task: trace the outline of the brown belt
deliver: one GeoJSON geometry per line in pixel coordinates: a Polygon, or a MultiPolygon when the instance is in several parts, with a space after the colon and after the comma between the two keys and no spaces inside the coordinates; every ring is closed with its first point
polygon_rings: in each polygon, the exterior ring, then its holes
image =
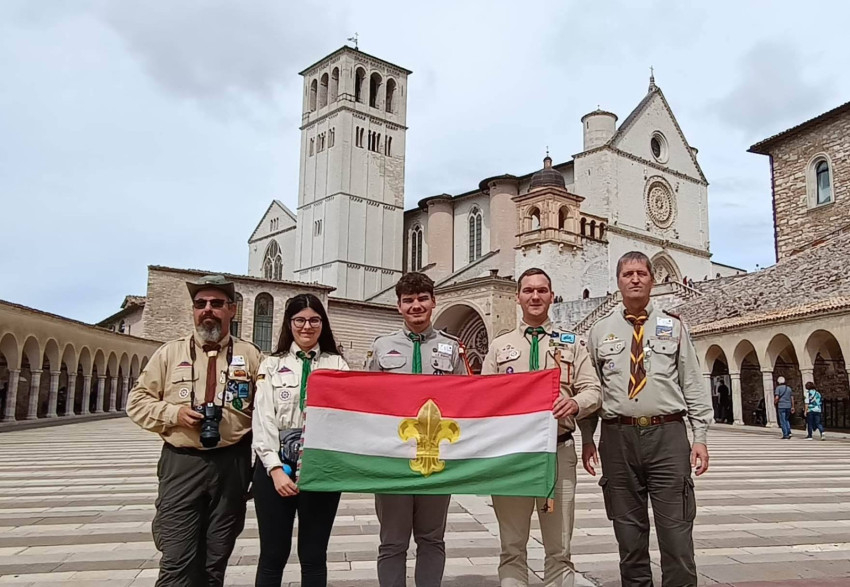
{"type": "Polygon", "coordinates": [[[601,420],[605,424],[618,424],[630,426],[637,426],[643,428],[651,426],[655,426],[669,422],[682,421],[686,412],[680,412],[675,414],[662,415],[658,416],[641,416],[637,417],[621,416],[601,420]]]}
{"type": "Polygon", "coordinates": [[[571,432],[564,432],[566,433],[559,434],[557,437],[557,443],[561,443],[566,442],[570,440],[572,440],[573,436],[571,432]]]}

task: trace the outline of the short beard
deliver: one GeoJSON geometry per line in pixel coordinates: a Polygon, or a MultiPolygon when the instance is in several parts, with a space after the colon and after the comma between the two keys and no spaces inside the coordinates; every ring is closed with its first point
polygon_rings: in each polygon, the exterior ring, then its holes
{"type": "Polygon", "coordinates": [[[203,323],[197,326],[197,332],[203,343],[216,343],[220,341],[222,337],[222,328],[220,322],[216,322],[212,327],[206,327],[203,323]]]}

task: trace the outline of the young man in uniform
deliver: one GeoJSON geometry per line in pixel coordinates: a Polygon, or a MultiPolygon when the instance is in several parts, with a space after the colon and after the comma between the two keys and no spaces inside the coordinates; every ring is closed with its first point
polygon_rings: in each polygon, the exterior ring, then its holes
{"type": "Polygon", "coordinates": [[[576,471],[577,459],[572,434],[575,429],[575,420],[597,411],[601,401],[599,383],[584,346],[578,345],[575,334],[556,331],[549,318],[549,310],[554,298],[549,276],[542,269],[530,268],[522,274],[517,283],[517,299],[522,311],[522,321],[516,329],[493,340],[483,365],[482,374],[516,373],[561,367],[560,397],[553,404],[553,416],[559,420],[557,443],[558,474],[554,494],[554,511],[548,511],[546,498],[493,496],[493,506],[498,520],[501,545],[499,572],[501,587],[519,587],[528,585],[527,543],[529,538],[532,512],[537,509],[545,552],[544,571],[544,586],[573,587],[575,580],[570,545],[574,522],[576,471]]]}
{"type": "MultiPolygon", "coordinates": [[[[692,341],[678,316],[655,308],[650,301],[653,279],[651,261],[641,252],[631,252],[621,256],[617,266],[618,284],[623,300],[613,313],[592,326],[588,341],[589,350],[602,384],[603,396],[601,415],[603,421],[599,450],[604,472],[600,480],[608,519],[612,520],[619,547],[621,582],[624,587],[652,587],[653,581],[650,565],[647,496],[651,499],[661,558],[663,585],[697,586],[692,533],[696,508],[691,467],[700,475],[707,470],[709,462],[706,439],[712,416],[710,392],[706,387],[692,341]],[[693,448],[689,443],[684,419],[689,420],[693,433],[693,448]]],[[[595,416],[581,423],[583,446],[582,456],[585,469],[593,476],[598,462],[593,437],[597,422],[595,416]]]]}
{"type": "Polygon", "coordinates": [[[236,309],[234,285],[221,276],[207,276],[194,283],[187,283],[193,307],[195,329],[193,334],[165,344],[156,351],[129,395],[127,410],[129,417],[142,428],[160,435],[165,442],[158,466],[159,489],[152,529],[155,545],[162,553],[157,586],[223,585],[226,566],[237,537],[243,528],[251,473],[251,424],[256,376],[261,357],[258,347],[231,336],[228,330],[236,309]],[[207,418],[196,410],[199,405],[207,412],[207,418]]]}
{"type": "MultiPolygon", "coordinates": [[[[445,564],[445,547],[444,536],[451,495],[401,495],[379,494],[375,496],[376,510],[380,525],[380,543],[377,561],[377,570],[380,587],[404,587],[406,583],[406,557],[412,531],[417,546],[415,572],[416,587],[440,587],[445,564]]],[[[447,374],[466,375],[467,370],[458,339],[433,328],[431,316],[436,304],[433,281],[426,274],[411,272],[404,275],[396,285],[398,309],[404,321],[403,329],[375,339],[366,361],[366,370],[394,373],[443,375],[447,374]]]]}

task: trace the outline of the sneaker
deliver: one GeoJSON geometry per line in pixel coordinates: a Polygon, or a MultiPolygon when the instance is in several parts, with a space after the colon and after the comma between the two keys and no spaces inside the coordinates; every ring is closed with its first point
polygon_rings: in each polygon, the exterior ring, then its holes
{"type": "Polygon", "coordinates": [[[813,437],[809,436],[804,439],[806,440],[813,440],[813,437]]]}
{"type": "Polygon", "coordinates": [[[825,438],[825,433],[821,433],[821,437],[820,438],[822,441],[825,440],[826,436],[825,438]]]}

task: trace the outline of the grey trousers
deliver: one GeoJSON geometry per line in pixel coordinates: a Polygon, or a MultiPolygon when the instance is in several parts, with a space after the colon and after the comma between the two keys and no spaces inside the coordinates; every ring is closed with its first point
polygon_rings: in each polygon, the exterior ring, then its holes
{"type": "Polygon", "coordinates": [[[165,443],[158,466],[159,488],[152,530],[155,547],[162,552],[157,587],[182,587],[223,586],[226,567],[237,538],[244,526],[248,490],[251,477],[251,442],[250,435],[235,445],[206,451],[174,448],[165,443]]]}
{"type": "Polygon", "coordinates": [[[690,448],[684,421],[679,421],[643,428],[603,422],[599,450],[603,471],[599,484],[602,488],[607,516],[612,521],[619,547],[621,582],[622,587],[653,587],[649,550],[649,536],[650,528],[647,505],[647,495],[651,500],[661,557],[662,587],[696,587],[697,580],[692,533],[696,504],[690,469],[690,448]]]}
{"type": "Polygon", "coordinates": [[[379,494],[375,497],[376,512],[380,525],[380,543],[377,560],[377,573],[380,587],[406,587],[406,557],[412,531],[417,547],[415,569],[415,583],[417,587],[437,587],[441,584],[445,563],[445,547],[444,536],[451,495],[403,495],[379,494]]]}

